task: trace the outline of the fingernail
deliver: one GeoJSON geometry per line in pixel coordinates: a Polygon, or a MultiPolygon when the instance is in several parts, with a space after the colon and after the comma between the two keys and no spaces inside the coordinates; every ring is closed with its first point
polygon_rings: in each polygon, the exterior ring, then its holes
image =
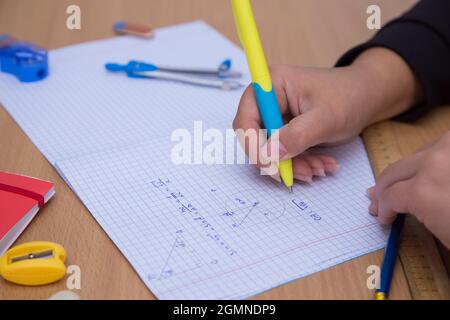
{"type": "Polygon", "coordinates": [[[284,158],[287,156],[288,152],[284,145],[280,142],[276,142],[275,146],[274,144],[273,146],[272,141],[268,141],[268,142],[264,144],[260,150],[261,150],[260,155],[261,159],[269,161],[278,161],[285,160],[284,158]],[[277,150],[273,150],[271,149],[276,148],[276,144],[278,144],[278,152],[277,154],[277,150]]]}
{"type": "Polygon", "coordinates": [[[280,142],[279,143],[279,159],[281,160],[285,160],[284,158],[287,156],[288,152],[285,146],[280,142]]]}
{"type": "Polygon", "coordinates": [[[313,181],[311,176],[303,175],[295,175],[295,179],[305,182],[310,183],[314,182],[313,181]]]}
{"type": "Polygon", "coordinates": [[[371,203],[369,207],[369,213],[374,216],[376,216],[378,213],[378,205],[376,201],[375,201],[371,202],[371,203]]]}
{"type": "Polygon", "coordinates": [[[325,168],[326,172],[333,173],[337,172],[339,169],[339,165],[337,164],[325,164],[325,168]]]}
{"type": "Polygon", "coordinates": [[[374,190],[374,187],[371,187],[367,189],[367,196],[371,199],[372,199],[374,190]]]}
{"type": "Polygon", "coordinates": [[[325,170],[321,168],[322,169],[313,169],[315,168],[312,169],[313,175],[324,177],[326,176],[325,170]]]}

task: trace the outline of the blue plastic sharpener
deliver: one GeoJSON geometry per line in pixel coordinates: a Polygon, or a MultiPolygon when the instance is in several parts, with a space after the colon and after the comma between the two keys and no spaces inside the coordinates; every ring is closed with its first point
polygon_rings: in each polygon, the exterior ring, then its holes
{"type": "Polygon", "coordinates": [[[14,40],[13,38],[7,35],[0,35],[0,71],[14,75],[22,82],[32,82],[42,80],[48,76],[48,54],[47,50],[28,42],[22,42],[14,40]]]}

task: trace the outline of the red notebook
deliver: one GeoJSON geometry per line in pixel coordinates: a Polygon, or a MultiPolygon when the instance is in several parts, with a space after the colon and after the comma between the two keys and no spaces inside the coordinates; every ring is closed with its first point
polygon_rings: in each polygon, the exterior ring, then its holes
{"type": "Polygon", "coordinates": [[[54,184],[50,182],[26,176],[4,172],[0,172],[0,256],[6,251],[18,237],[34,217],[40,208],[44,206],[55,193],[54,184]]]}

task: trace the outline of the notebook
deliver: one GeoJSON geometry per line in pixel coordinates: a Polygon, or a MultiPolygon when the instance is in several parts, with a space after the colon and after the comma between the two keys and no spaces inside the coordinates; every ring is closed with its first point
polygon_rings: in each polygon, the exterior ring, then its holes
{"type": "Polygon", "coordinates": [[[35,216],[40,208],[49,201],[55,192],[53,183],[30,177],[6,172],[0,172],[0,257],[9,248],[35,216]]]}
{"type": "Polygon", "coordinates": [[[337,157],[342,169],[335,175],[320,179],[312,185],[296,185],[292,194],[250,165],[174,165],[170,157],[174,144],[170,135],[177,129],[184,129],[191,133],[195,132],[195,121],[201,121],[204,130],[212,127],[222,132],[230,128],[243,90],[229,92],[177,83],[127,78],[108,73],[102,68],[105,62],[124,62],[134,59],[166,65],[214,67],[225,58],[232,58],[234,69],[244,73],[244,82],[249,80],[244,54],[240,49],[204,22],[195,22],[155,30],[155,39],[150,41],[127,37],[97,41],[50,51],[52,74],[42,82],[18,86],[11,78],[0,77],[0,101],[63,177],[125,256],[148,287],[159,299],[238,299],[247,297],[378,249],[385,245],[387,233],[367,212],[369,201],[365,196],[366,189],[375,182],[363,144],[359,138],[347,145],[321,151],[337,157]]]}
{"type": "Polygon", "coordinates": [[[163,299],[237,299],[251,296],[289,281],[383,247],[386,239],[386,232],[367,211],[369,201],[365,195],[366,187],[374,182],[361,139],[339,148],[327,149],[326,153],[336,156],[342,168],[337,174],[316,181],[313,185],[296,184],[292,195],[280,184],[265,176],[260,176],[258,170],[249,165],[173,165],[170,158],[171,140],[161,140],[58,162],[57,166],[90,211],[129,260],[143,280],[157,297],[163,299]]]}
{"type": "Polygon", "coordinates": [[[129,36],[124,36],[74,45],[49,51],[50,76],[41,81],[23,84],[10,75],[0,73],[0,101],[6,109],[49,161],[52,165],[58,160],[127,145],[157,137],[169,136],[174,129],[192,126],[193,121],[202,120],[205,127],[223,128],[230,125],[243,90],[228,92],[166,81],[134,79],[106,71],[104,65],[108,62],[126,63],[132,59],[163,65],[184,67],[215,68],[226,58],[232,59],[232,69],[245,73],[242,83],[250,82],[244,52],[222,35],[202,21],[155,29],[155,38],[150,40],[129,36]]]}

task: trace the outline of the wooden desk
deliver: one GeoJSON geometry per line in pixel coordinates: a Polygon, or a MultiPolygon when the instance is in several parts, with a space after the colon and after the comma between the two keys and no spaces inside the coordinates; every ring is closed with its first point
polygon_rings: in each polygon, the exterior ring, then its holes
{"type": "MultiPolygon", "coordinates": [[[[0,108],[0,170],[12,171],[47,179],[55,182],[57,191],[55,198],[41,211],[16,243],[37,240],[49,240],[63,244],[69,253],[68,263],[80,265],[82,274],[82,289],[76,292],[84,299],[150,299],[155,298],[133,270],[128,262],[61,178],[3,108],[0,108]]],[[[118,20],[127,20],[150,24],[155,27],[164,26],[199,19],[204,20],[238,44],[228,0],[125,0],[41,0],[37,1],[15,0],[0,0],[0,33],[12,33],[16,38],[29,40],[49,48],[53,48],[113,36],[112,23],[118,20]],[[66,7],[71,4],[77,4],[81,6],[82,30],[66,30],[66,7]]],[[[377,3],[381,6],[383,22],[401,13],[413,4],[414,0],[381,1],[365,0],[254,0],[255,12],[270,63],[299,64],[313,66],[331,66],[346,49],[366,39],[375,32],[366,29],[366,9],[369,4],[377,3]]],[[[366,269],[369,265],[381,263],[383,252],[379,251],[261,294],[256,298],[267,299],[371,299],[372,293],[366,286],[366,269]]],[[[65,280],[45,287],[29,288],[19,287],[0,280],[0,299],[45,299],[57,291],[65,289],[65,280]]],[[[397,265],[391,297],[395,299],[409,299],[410,293],[401,266],[397,265]]],[[[434,135],[421,130],[414,136],[403,135],[399,129],[398,136],[409,146],[416,146],[434,135]]]]}

